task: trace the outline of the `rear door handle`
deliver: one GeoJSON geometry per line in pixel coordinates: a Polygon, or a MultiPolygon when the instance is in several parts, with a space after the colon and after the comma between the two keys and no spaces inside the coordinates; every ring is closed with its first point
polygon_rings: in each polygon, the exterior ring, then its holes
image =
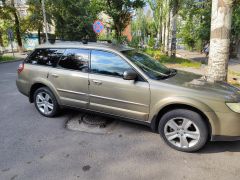
{"type": "Polygon", "coordinates": [[[59,76],[56,74],[52,74],[53,77],[56,78],[59,76]]]}
{"type": "Polygon", "coordinates": [[[101,85],[103,83],[101,81],[97,80],[92,80],[94,84],[95,83],[97,85],[101,85]]]}

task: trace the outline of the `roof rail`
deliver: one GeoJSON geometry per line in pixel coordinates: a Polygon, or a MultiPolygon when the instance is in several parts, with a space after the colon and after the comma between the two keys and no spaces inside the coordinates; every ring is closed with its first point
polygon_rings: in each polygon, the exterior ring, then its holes
{"type": "Polygon", "coordinates": [[[97,40],[97,42],[103,43],[107,43],[112,44],[112,40],[106,39],[102,39],[104,40],[97,40]]]}

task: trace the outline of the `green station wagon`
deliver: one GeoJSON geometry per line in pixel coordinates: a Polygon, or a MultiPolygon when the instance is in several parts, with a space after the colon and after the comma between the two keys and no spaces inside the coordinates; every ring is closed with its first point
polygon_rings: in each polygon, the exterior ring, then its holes
{"type": "Polygon", "coordinates": [[[191,152],[196,151],[203,147],[207,141],[232,140],[240,140],[240,89],[223,82],[219,82],[212,84],[205,81],[200,75],[168,68],[147,55],[129,47],[104,43],[90,43],[84,44],[80,42],[63,42],[53,44],[45,44],[38,47],[19,65],[18,71],[17,86],[20,92],[29,97],[29,101],[35,104],[38,111],[43,115],[49,117],[55,116],[61,108],[68,107],[77,108],[94,113],[99,113],[146,125],[159,132],[164,141],[171,147],[180,151],[191,152]]]}

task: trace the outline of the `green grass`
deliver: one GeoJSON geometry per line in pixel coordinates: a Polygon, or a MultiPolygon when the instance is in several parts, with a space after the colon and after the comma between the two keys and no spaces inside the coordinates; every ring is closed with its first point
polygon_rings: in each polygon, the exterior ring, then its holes
{"type": "Polygon", "coordinates": [[[4,56],[0,56],[0,62],[3,62],[16,60],[16,58],[12,56],[8,56],[2,55],[4,56]]]}
{"type": "Polygon", "coordinates": [[[228,71],[230,75],[237,76],[239,76],[240,78],[240,73],[230,70],[228,71]]]}
{"type": "Polygon", "coordinates": [[[160,55],[160,57],[159,61],[164,64],[171,64],[178,65],[184,67],[188,67],[199,68],[201,67],[201,63],[192,61],[187,59],[179,58],[175,58],[169,57],[165,55],[160,55]]]}
{"type": "Polygon", "coordinates": [[[191,60],[182,58],[173,58],[166,55],[160,53],[160,50],[158,50],[146,49],[144,52],[149,55],[156,59],[157,60],[158,60],[162,63],[168,65],[176,65],[182,67],[187,67],[200,68],[202,64],[199,62],[195,62],[191,60]]]}

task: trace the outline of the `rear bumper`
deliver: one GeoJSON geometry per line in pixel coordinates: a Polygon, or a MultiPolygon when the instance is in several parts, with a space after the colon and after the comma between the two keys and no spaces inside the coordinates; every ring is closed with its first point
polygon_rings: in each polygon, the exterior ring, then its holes
{"type": "Polygon", "coordinates": [[[29,96],[29,90],[28,92],[29,87],[28,89],[29,86],[28,83],[25,82],[25,81],[17,79],[16,81],[16,85],[20,93],[21,93],[26,96],[29,96]]]}

